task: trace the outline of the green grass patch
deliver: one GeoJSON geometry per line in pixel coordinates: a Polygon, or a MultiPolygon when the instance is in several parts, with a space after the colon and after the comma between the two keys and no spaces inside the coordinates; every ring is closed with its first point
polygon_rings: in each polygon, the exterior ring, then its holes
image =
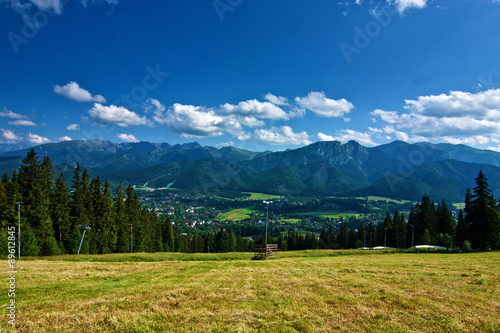
{"type": "MultiPolygon", "coordinates": [[[[248,258],[251,254],[231,259],[234,254],[227,254],[226,260],[216,260],[215,254],[201,257],[197,260],[177,260],[191,255],[171,254],[129,254],[92,256],[66,256],[17,261],[16,290],[16,323],[19,332],[298,332],[497,332],[500,328],[498,293],[500,282],[500,257],[498,252],[459,254],[425,254],[369,251],[339,251],[325,250],[278,253],[278,258],[264,261],[253,261],[248,258]],[[111,256],[116,261],[104,261],[111,256]]],[[[13,331],[5,318],[0,323],[0,331],[13,331]]],[[[9,299],[6,292],[0,294],[0,303],[6,305],[9,299]]],[[[6,282],[7,269],[0,272],[0,278],[6,282]]]]}
{"type": "Polygon", "coordinates": [[[249,207],[238,209],[234,209],[227,212],[221,213],[218,218],[222,221],[230,220],[234,221],[238,221],[250,218],[251,214],[255,213],[254,206],[249,206],[249,207]]]}
{"type": "Polygon", "coordinates": [[[323,219],[329,218],[336,219],[347,219],[352,216],[358,218],[363,216],[363,214],[351,212],[341,212],[337,213],[337,212],[332,213],[322,212],[306,212],[302,213],[296,213],[290,214],[291,216],[298,217],[315,217],[323,219]]]}
{"type": "Polygon", "coordinates": [[[379,201],[390,202],[398,204],[403,204],[411,202],[407,200],[400,200],[383,197],[377,196],[370,196],[361,198],[362,200],[363,198],[370,201],[379,201]]]}
{"type": "Polygon", "coordinates": [[[249,192],[250,196],[250,197],[246,199],[251,200],[266,200],[279,199],[283,198],[283,196],[277,195],[268,194],[260,193],[249,192]]]}
{"type": "Polygon", "coordinates": [[[301,221],[301,219],[299,218],[282,218],[281,217],[280,222],[291,223],[297,223],[301,221]]]}

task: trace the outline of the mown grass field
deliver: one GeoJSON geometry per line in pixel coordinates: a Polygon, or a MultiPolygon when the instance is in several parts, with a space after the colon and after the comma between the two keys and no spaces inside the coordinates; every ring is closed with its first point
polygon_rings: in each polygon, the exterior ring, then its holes
{"type": "Polygon", "coordinates": [[[363,214],[352,212],[334,212],[330,213],[322,212],[304,212],[302,213],[295,213],[289,214],[290,216],[299,217],[315,217],[324,219],[328,218],[337,219],[343,218],[341,219],[347,219],[352,216],[358,218],[362,216],[363,216],[363,214]]]}
{"type": "MultiPolygon", "coordinates": [[[[277,259],[262,261],[251,261],[252,253],[210,254],[120,254],[97,256],[64,256],[18,262],[17,287],[17,332],[322,332],[499,332],[500,326],[500,253],[442,254],[391,253],[352,251],[302,251],[281,253],[277,259]]],[[[7,268],[0,275],[5,287],[0,299],[5,314],[8,301],[6,280],[7,268]]],[[[0,327],[0,331],[11,331],[4,314],[0,327]]]]}
{"type": "Polygon", "coordinates": [[[262,193],[248,192],[251,196],[247,199],[250,200],[267,200],[280,199],[284,197],[280,195],[278,195],[266,194],[262,193]]]}
{"type": "Polygon", "coordinates": [[[235,209],[222,213],[218,216],[221,221],[231,220],[232,221],[239,221],[247,219],[251,217],[251,214],[255,213],[254,206],[250,206],[245,208],[235,209]]]}

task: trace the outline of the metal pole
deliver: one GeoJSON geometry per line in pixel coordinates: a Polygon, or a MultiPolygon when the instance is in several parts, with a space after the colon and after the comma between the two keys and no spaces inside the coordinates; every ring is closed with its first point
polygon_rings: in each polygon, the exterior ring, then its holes
{"type": "Polygon", "coordinates": [[[16,202],[16,203],[18,206],[18,259],[20,259],[21,245],[21,237],[20,220],[20,204],[23,202],[16,202]]]}
{"type": "Polygon", "coordinates": [[[412,249],[414,245],[414,226],[410,224],[409,224],[412,228],[412,249]]]}
{"type": "Polygon", "coordinates": [[[384,245],[384,249],[386,246],[386,234],[387,228],[384,228],[385,230],[384,245]]]}
{"type": "Polygon", "coordinates": [[[79,254],[83,240],[87,229],[89,228],[87,224],[86,224],[82,226],[84,226],[84,234],[83,232],[82,236],[79,246],[77,253],[78,256],[79,254]]]}
{"type": "Polygon", "coordinates": [[[265,240],[265,244],[267,248],[268,240],[267,242],[268,232],[268,205],[266,205],[267,210],[266,221],[266,225],[265,240]]]}

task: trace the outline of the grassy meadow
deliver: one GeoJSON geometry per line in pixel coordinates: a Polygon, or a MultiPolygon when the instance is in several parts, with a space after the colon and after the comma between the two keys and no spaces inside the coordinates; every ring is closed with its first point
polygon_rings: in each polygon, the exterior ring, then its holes
{"type": "MultiPolygon", "coordinates": [[[[158,253],[154,254],[116,254],[96,256],[67,256],[25,259],[17,262],[17,332],[28,332],[283,332],[500,332],[500,252],[459,254],[344,251],[323,250],[280,253],[277,258],[265,261],[251,261],[251,253],[199,254],[158,253]]],[[[0,275],[5,286],[0,298],[5,313],[0,325],[0,331],[14,332],[7,323],[7,268],[0,275]]]]}
{"type": "Polygon", "coordinates": [[[250,218],[251,214],[255,213],[254,206],[250,206],[245,208],[235,209],[222,213],[219,215],[219,219],[222,221],[230,220],[234,221],[238,221],[250,218]]]}

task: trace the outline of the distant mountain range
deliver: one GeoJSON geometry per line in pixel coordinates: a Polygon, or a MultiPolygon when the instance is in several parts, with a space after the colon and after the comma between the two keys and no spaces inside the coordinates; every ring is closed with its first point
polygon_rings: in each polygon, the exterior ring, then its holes
{"type": "MultiPolygon", "coordinates": [[[[246,191],[281,194],[316,196],[339,195],[374,195],[402,199],[417,200],[426,193],[436,200],[443,198],[450,202],[463,202],[466,189],[474,187],[474,180],[481,168],[488,178],[491,188],[496,194],[500,193],[500,153],[461,145],[420,143],[410,144],[399,141],[375,147],[365,147],[354,141],[343,144],[336,141],[315,143],[301,148],[279,152],[253,152],[232,147],[216,148],[193,143],[174,145],[163,143],[113,143],[109,141],[87,140],[46,144],[33,147],[39,156],[49,156],[56,168],[64,172],[67,180],[71,179],[74,167],[77,161],[93,175],[98,174],[116,184],[120,182],[140,186],[163,187],[174,181],[174,187],[198,193],[217,193],[221,191],[246,191]]],[[[6,151],[0,155],[0,169],[10,173],[18,167],[30,148],[6,151]]]]}

